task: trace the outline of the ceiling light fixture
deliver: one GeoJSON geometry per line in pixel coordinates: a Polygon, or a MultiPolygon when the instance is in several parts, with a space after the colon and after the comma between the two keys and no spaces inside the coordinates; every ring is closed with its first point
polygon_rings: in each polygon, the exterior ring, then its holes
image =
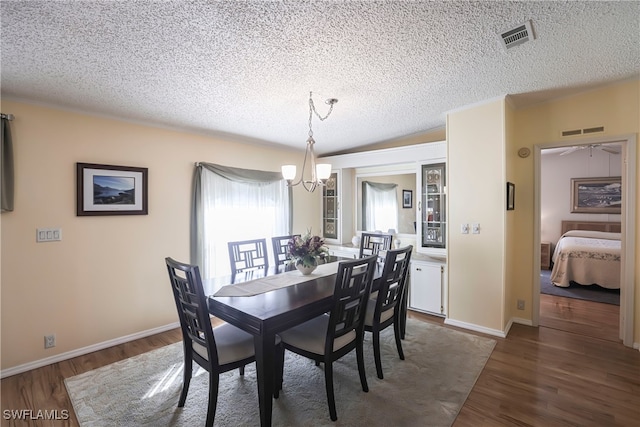
{"type": "Polygon", "coordinates": [[[316,164],[314,149],[315,140],[313,139],[312,122],[313,112],[322,121],[328,118],[332,111],[334,104],[339,101],[334,98],[328,99],[324,102],[330,106],[327,114],[323,117],[318,114],[315,108],[312,97],[312,92],[310,92],[309,99],[309,130],[306,149],[300,179],[294,183],[296,172],[296,165],[283,165],[281,169],[283,177],[287,181],[287,185],[294,186],[301,184],[308,192],[312,192],[319,186],[323,186],[331,173],[331,164],[316,164]],[[311,180],[304,180],[305,170],[307,163],[307,158],[309,158],[309,164],[311,171],[311,180]]]}

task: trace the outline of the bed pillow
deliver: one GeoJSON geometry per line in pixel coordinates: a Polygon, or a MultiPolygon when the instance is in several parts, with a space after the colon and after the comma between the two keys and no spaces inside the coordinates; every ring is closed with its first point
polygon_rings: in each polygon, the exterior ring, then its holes
{"type": "Polygon", "coordinates": [[[596,231],[582,230],[570,230],[563,234],[562,237],[581,237],[602,239],[615,240],[621,240],[621,233],[616,233],[596,231]]]}

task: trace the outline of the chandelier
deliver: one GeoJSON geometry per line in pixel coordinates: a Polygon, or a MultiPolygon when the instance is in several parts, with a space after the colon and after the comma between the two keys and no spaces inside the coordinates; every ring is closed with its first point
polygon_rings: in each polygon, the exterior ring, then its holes
{"type": "Polygon", "coordinates": [[[296,186],[300,184],[309,192],[313,192],[317,187],[325,185],[325,181],[330,177],[331,171],[331,164],[316,164],[314,149],[315,140],[313,139],[312,122],[313,113],[322,121],[328,118],[332,111],[334,104],[339,101],[334,98],[328,99],[324,102],[330,106],[327,114],[323,117],[318,114],[315,108],[312,97],[312,92],[310,92],[309,99],[309,130],[302,171],[299,179],[294,182],[297,170],[296,165],[285,165],[281,166],[283,178],[287,181],[287,186],[296,186]],[[308,161],[311,172],[311,177],[308,181],[304,179],[306,165],[308,161]]]}

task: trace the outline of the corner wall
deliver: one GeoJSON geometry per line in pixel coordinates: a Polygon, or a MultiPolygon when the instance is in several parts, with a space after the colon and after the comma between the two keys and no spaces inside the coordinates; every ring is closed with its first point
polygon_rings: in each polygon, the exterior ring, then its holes
{"type": "Polygon", "coordinates": [[[505,323],[505,186],[505,99],[499,99],[447,115],[448,215],[449,233],[447,266],[448,270],[449,304],[447,323],[498,335],[503,334],[505,323]],[[461,224],[480,223],[480,234],[460,234],[461,224]]]}
{"type": "MultiPolygon", "coordinates": [[[[605,126],[605,132],[596,135],[603,138],[632,134],[638,135],[640,131],[640,79],[618,83],[518,110],[515,115],[518,147],[527,147],[533,151],[536,144],[541,147],[577,141],[585,137],[561,138],[561,131],[569,129],[580,129],[601,126],[605,126]]],[[[526,176],[522,176],[522,188],[531,198],[531,208],[521,214],[517,231],[518,251],[531,251],[534,245],[533,225],[535,221],[533,203],[534,191],[533,154],[525,159],[513,159],[526,172],[526,176]]],[[[636,235],[635,260],[630,260],[635,264],[634,285],[635,290],[634,311],[634,343],[640,343],[640,228],[636,226],[636,235]]],[[[529,308],[533,297],[532,272],[523,271],[518,273],[513,285],[517,294],[527,298],[526,303],[529,308]]],[[[636,212],[640,213],[640,197],[636,202],[636,212]]],[[[640,149],[636,154],[636,164],[640,164],[640,149]]],[[[528,309],[524,316],[531,320],[532,313],[528,309]]],[[[635,176],[635,186],[638,187],[640,175],[635,176]]]]}

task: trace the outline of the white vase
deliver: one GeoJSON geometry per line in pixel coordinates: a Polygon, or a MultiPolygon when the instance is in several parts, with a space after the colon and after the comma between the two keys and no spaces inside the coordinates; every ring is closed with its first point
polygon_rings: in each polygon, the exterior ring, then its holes
{"type": "Polygon", "coordinates": [[[310,275],[317,267],[317,265],[311,266],[305,266],[304,264],[300,263],[301,264],[296,264],[296,268],[304,275],[310,275]]]}
{"type": "Polygon", "coordinates": [[[354,247],[359,247],[360,245],[360,237],[356,235],[354,235],[351,241],[354,247]]]}

